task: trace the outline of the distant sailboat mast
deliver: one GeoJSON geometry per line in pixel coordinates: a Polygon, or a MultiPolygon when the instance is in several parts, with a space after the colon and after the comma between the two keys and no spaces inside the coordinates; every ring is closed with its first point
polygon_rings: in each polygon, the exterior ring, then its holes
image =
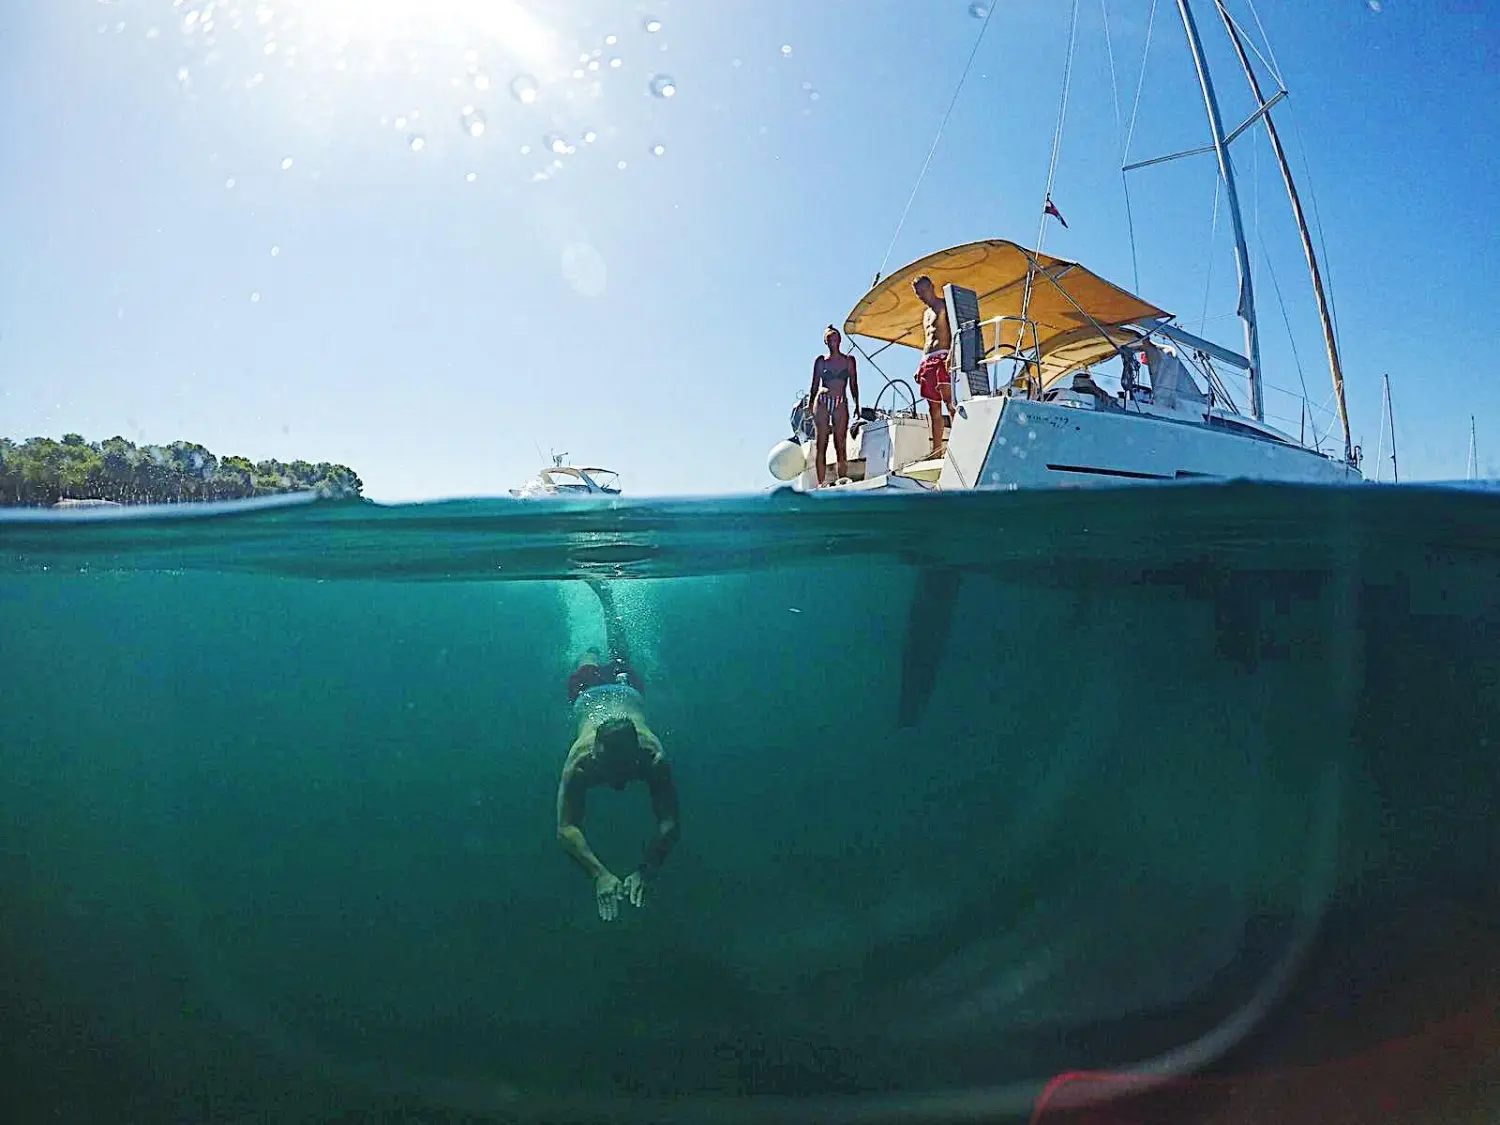
{"type": "Polygon", "coordinates": [[[1385,418],[1389,422],[1392,446],[1391,457],[1393,469],[1393,483],[1399,483],[1399,479],[1393,409],[1390,391],[1390,383],[1388,373],[1383,378],[1383,390],[1385,418]]]}
{"type": "Polygon", "coordinates": [[[1471,429],[1467,467],[1467,480],[1476,480],[1478,475],[1477,452],[1474,415],[1471,415],[1471,429]]]}

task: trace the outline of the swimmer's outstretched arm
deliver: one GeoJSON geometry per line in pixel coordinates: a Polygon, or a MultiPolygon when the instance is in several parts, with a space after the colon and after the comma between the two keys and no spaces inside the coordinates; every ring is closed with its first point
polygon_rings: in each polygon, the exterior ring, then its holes
{"type": "Polygon", "coordinates": [[[621,890],[623,897],[634,906],[639,907],[643,904],[646,886],[660,868],[680,836],[677,790],[659,744],[652,735],[641,740],[654,746],[653,762],[644,776],[650,791],[653,813],[657,822],[657,833],[648,845],[642,864],[624,880],[621,890]]]}
{"type": "Polygon", "coordinates": [[[650,793],[653,813],[657,823],[657,833],[648,845],[641,870],[648,877],[660,868],[680,837],[679,803],[677,790],[668,764],[660,749],[660,744],[656,743],[654,761],[646,778],[650,793]]]}
{"type": "Polygon", "coordinates": [[[582,829],[585,810],[585,786],[575,764],[580,756],[580,744],[575,744],[562,773],[557,794],[557,838],[567,853],[593,880],[612,875],[591,849],[582,829]]]}

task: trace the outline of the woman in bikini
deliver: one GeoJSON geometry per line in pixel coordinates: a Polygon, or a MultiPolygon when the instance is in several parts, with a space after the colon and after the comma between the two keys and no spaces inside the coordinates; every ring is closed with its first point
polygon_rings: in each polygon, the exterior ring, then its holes
{"type": "Polygon", "coordinates": [[[847,440],[850,422],[850,409],[847,391],[852,391],[854,412],[859,412],[859,396],[855,356],[841,352],[841,335],[831,324],[823,337],[829,354],[818,356],[814,361],[809,399],[812,404],[816,429],[815,450],[815,469],[819,487],[825,484],[827,450],[830,433],[833,439],[836,462],[836,481],[847,478],[847,440]]]}

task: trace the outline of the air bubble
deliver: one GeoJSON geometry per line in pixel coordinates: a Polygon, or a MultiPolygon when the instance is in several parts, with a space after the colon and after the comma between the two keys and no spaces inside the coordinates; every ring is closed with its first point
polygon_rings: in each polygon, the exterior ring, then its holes
{"type": "MultiPolygon", "coordinates": [[[[511,93],[522,104],[530,105],[536,101],[538,96],[538,87],[536,82],[530,75],[522,74],[515,77],[510,84],[511,93]]],[[[476,87],[485,88],[479,87],[478,76],[476,76],[476,87]]]]}
{"type": "Polygon", "coordinates": [[[465,178],[466,182],[471,183],[475,182],[477,177],[476,173],[471,171],[466,174],[465,178]]]}
{"type": "Polygon", "coordinates": [[[252,303],[259,303],[261,299],[261,295],[258,291],[252,293],[249,298],[252,303]]]}
{"type": "Polygon", "coordinates": [[[593,143],[596,139],[597,135],[594,131],[590,130],[584,133],[583,137],[584,143],[593,143]]]}
{"type": "Polygon", "coordinates": [[[609,67],[617,69],[622,66],[622,59],[618,57],[612,57],[609,61],[609,67]]]}
{"type": "Polygon", "coordinates": [[[279,246],[273,245],[270,249],[270,256],[274,258],[280,255],[281,251],[279,246]]]}
{"type": "Polygon", "coordinates": [[[793,50],[791,44],[783,44],[780,49],[780,51],[783,57],[787,57],[791,56],[793,50]]]}
{"type": "Polygon", "coordinates": [[[225,182],[225,189],[231,189],[235,187],[236,181],[234,177],[228,177],[225,182]]]}
{"type": "Polygon", "coordinates": [[[605,45],[611,46],[617,44],[617,37],[611,34],[605,37],[604,41],[605,45]]]}
{"type": "Polygon", "coordinates": [[[970,16],[981,20],[987,18],[989,11],[987,4],[977,3],[971,3],[968,8],[970,16]]]}
{"type": "Polygon", "coordinates": [[[670,76],[664,75],[655,75],[650,80],[649,87],[652,94],[660,98],[669,98],[674,97],[677,91],[674,80],[670,76]]]}
{"type": "Polygon", "coordinates": [[[559,135],[553,134],[547,137],[545,141],[547,148],[554,153],[559,154],[566,154],[570,151],[570,147],[567,141],[559,135]]]}
{"type": "Polygon", "coordinates": [[[652,146],[651,151],[653,155],[659,157],[664,155],[665,150],[664,146],[660,144],[652,146]]]}
{"type": "Polygon", "coordinates": [[[419,152],[426,148],[426,138],[419,134],[414,134],[408,137],[408,147],[413,152],[419,152]]]}
{"type": "Polygon", "coordinates": [[[284,170],[289,170],[293,165],[294,161],[292,157],[288,156],[281,161],[281,168],[284,170]]]}
{"type": "Polygon", "coordinates": [[[625,170],[627,167],[627,162],[624,160],[619,160],[616,166],[618,170],[625,170]]]}
{"type": "Polygon", "coordinates": [[[650,34],[658,33],[662,29],[663,25],[661,20],[656,18],[649,17],[644,20],[642,25],[645,31],[650,34]]]}
{"type": "Polygon", "coordinates": [[[406,117],[404,116],[399,116],[394,119],[393,126],[397,131],[404,130],[407,126],[408,122],[406,117]]]}
{"type": "Polygon", "coordinates": [[[532,150],[530,144],[525,144],[520,146],[519,153],[524,156],[530,154],[532,150]]]}
{"type": "Polygon", "coordinates": [[[491,84],[489,76],[483,72],[476,72],[473,76],[472,81],[475,89],[482,91],[488,91],[491,84]]]}

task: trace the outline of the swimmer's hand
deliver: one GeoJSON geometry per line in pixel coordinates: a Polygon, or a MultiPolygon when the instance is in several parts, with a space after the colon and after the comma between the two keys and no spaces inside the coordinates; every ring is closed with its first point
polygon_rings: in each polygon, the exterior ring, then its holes
{"type": "Polygon", "coordinates": [[[638,908],[642,906],[646,884],[646,877],[641,870],[637,870],[628,876],[622,885],[624,897],[634,906],[638,908]]]}
{"type": "Polygon", "coordinates": [[[619,904],[623,891],[621,881],[612,874],[606,871],[597,877],[595,881],[596,901],[601,921],[612,921],[617,917],[619,904]]]}

